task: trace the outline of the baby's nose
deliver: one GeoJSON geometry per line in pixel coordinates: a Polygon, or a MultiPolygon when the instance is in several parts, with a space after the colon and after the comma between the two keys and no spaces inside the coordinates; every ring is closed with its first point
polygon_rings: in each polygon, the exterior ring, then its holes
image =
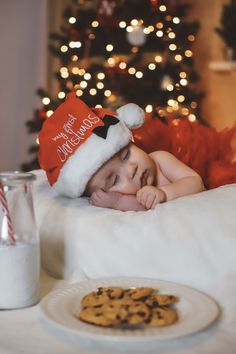
{"type": "Polygon", "coordinates": [[[137,164],[133,163],[129,163],[128,168],[128,177],[131,179],[133,179],[136,174],[138,168],[137,164]]]}

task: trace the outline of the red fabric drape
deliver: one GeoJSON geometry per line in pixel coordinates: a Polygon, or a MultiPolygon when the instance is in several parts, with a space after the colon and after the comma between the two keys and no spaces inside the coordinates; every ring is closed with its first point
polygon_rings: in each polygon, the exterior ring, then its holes
{"type": "Polygon", "coordinates": [[[183,162],[191,167],[200,174],[207,188],[211,189],[229,183],[236,183],[236,124],[234,127],[218,132],[213,128],[205,126],[197,122],[191,122],[186,119],[169,119],[167,125],[159,120],[153,118],[147,113],[144,125],[140,128],[133,131],[135,144],[148,153],[158,150],[165,150],[170,152],[183,162]]]}

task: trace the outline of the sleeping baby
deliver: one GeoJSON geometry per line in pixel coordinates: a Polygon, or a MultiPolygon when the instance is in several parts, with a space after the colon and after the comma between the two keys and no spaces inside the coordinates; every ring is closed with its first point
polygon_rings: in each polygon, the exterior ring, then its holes
{"type": "Polygon", "coordinates": [[[156,151],[148,154],[133,144],[131,130],[140,127],[144,120],[144,112],[138,105],[130,103],[119,108],[116,113],[102,108],[90,108],[73,93],[69,93],[65,102],[58,107],[50,118],[45,121],[39,136],[39,161],[41,168],[45,170],[50,184],[58,194],[73,198],[87,196],[92,205],[126,211],[131,210],[135,211],[153,209],[157,204],[169,201],[182,196],[200,192],[205,190],[201,177],[193,170],[166,151],[156,151]]]}

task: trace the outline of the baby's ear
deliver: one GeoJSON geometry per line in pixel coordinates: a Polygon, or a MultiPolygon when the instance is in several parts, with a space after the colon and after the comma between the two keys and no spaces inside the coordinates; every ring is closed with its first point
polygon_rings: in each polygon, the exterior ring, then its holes
{"type": "Polygon", "coordinates": [[[145,117],[143,109],[137,105],[133,103],[129,103],[117,109],[117,114],[119,119],[122,120],[126,124],[128,128],[133,129],[139,128],[144,122],[144,117],[145,117]]]}

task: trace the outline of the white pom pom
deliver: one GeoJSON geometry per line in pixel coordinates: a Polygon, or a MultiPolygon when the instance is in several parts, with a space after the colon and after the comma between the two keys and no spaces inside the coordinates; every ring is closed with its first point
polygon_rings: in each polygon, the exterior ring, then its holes
{"type": "Polygon", "coordinates": [[[133,129],[138,128],[143,124],[144,120],[144,112],[142,108],[137,105],[133,103],[129,103],[117,109],[118,118],[123,121],[127,126],[128,128],[133,129]]]}

